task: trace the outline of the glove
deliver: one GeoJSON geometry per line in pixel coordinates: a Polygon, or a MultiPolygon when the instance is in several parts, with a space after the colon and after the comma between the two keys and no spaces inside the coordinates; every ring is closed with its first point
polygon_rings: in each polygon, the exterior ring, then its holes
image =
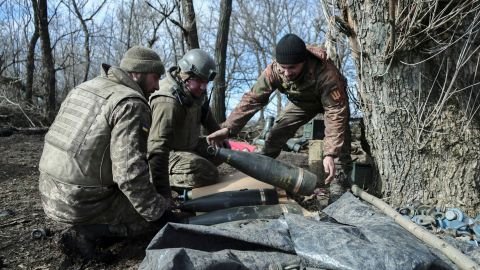
{"type": "Polygon", "coordinates": [[[180,223],[181,220],[171,211],[170,210],[166,210],[162,216],[162,217],[157,220],[152,222],[154,224],[160,228],[163,228],[166,224],[170,222],[175,223],[180,223]]]}

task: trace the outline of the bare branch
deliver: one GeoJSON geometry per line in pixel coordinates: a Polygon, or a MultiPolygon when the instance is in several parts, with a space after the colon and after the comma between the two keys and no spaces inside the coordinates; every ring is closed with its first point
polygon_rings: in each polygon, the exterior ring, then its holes
{"type": "Polygon", "coordinates": [[[63,0],[59,2],[58,2],[57,6],[54,8],[54,12],[51,15],[49,21],[48,19],[48,23],[49,25],[51,21],[57,14],[58,10],[60,6],[63,2],[63,0]]]}
{"type": "Polygon", "coordinates": [[[158,39],[157,33],[160,26],[166,19],[170,17],[170,15],[174,12],[175,8],[175,6],[173,6],[169,11],[166,5],[160,5],[162,9],[163,10],[161,10],[154,6],[148,1],[146,1],[147,5],[159,13],[163,16],[160,21],[156,22],[153,22],[154,26],[153,27],[153,34],[152,38],[147,41],[149,47],[152,47],[153,45],[158,39]]]}
{"type": "Polygon", "coordinates": [[[53,42],[52,47],[53,48],[55,48],[57,43],[59,42],[65,37],[73,34],[76,33],[80,32],[80,30],[79,29],[69,32],[63,34],[57,37],[57,39],[53,42]]]}
{"type": "Polygon", "coordinates": [[[92,20],[95,15],[102,9],[106,2],[106,0],[102,0],[104,1],[98,6],[96,10],[94,10],[92,14],[87,18],[86,17],[85,21],[89,21],[92,20]]]}
{"type": "Polygon", "coordinates": [[[4,91],[0,94],[0,98],[2,98],[7,102],[13,105],[18,107],[22,113],[29,122],[31,126],[32,127],[36,127],[36,126],[33,122],[28,116],[19,103],[16,103],[7,98],[5,91],[4,91]]]}
{"type": "MultiPolygon", "coordinates": [[[[156,7],[149,2],[151,1],[146,1],[147,5],[149,6],[166,18],[175,25],[179,27],[184,34],[184,35],[187,34],[187,30],[183,27],[181,23],[176,20],[172,19],[170,16],[174,11],[176,7],[175,4],[170,11],[165,8],[167,7],[162,5],[163,10],[161,10],[156,7]]],[[[179,4],[175,2],[177,6],[179,4]]]]}

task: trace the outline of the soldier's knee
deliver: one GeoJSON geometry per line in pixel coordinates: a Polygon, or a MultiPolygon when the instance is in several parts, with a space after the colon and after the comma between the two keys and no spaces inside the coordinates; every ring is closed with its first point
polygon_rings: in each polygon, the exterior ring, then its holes
{"type": "Polygon", "coordinates": [[[196,188],[200,187],[214,184],[218,182],[219,174],[217,167],[208,160],[201,158],[190,160],[189,164],[187,169],[183,170],[178,170],[174,173],[170,175],[170,184],[173,186],[192,188],[196,188]]]}
{"type": "Polygon", "coordinates": [[[214,184],[218,182],[219,174],[218,168],[212,163],[206,160],[203,161],[201,165],[199,170],[195,174],[194,179],[195,177],[194,182],[198,184],[198,186],[205,186],[214,184]]]}

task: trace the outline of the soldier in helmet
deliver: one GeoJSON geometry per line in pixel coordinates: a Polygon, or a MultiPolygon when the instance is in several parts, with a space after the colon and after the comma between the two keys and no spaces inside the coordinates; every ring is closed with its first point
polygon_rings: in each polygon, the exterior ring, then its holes
{"type": "MultiPolygon", "coordinates": [[[[207,143],[205,138],[200,138],[201,126],[205,127],[208,132],[213,132],[219,129],[219,126],[211,113],[207,98],[207,84],[213,80],[216,74],[216,66],[213,58],[201,49],[192,49],[181,58],[177,66],[171,67],[166,73],[166,77],[159,84],[159,90],[152,94],[150,101],[152,112],[152,126],[148,141],[148,156],[154,183],[162,183],[165,179],[169,179],[170,185],[174,187],[187,188],[199,187],[216,183],[218,179],[218,172],[215,161],[211,160],[206,151],[207,143]]],[[[163,186],[157,185],[157,190],[166,196],[169,190],[163,186]]]]}
{"type": "Polygon", "coordinates": [[[287,140],[295,135],[296,130],[320,113],[324,114],[325,129],[323,166],[327,174],[326,183],[333,181],[330,187],[332,201],[344,192],[348,182],[346,181],[350,162],[349,128],[348,124],[349,114],[348,99],[346,91],[346,80],[332,62],[327,59],[324,51],[316,47],[307,47],[302,39],[294,34],[286,34],[278,43],[276,47],[276,60],[267,66],[250,91],[245,93],[240,102],[222,125],[222,129],[209,135],[207,138],[211,144],[238,133],[255,113],[268,104],[270,95],[277,90],[286,95],[290,102],[277,120],[265,139],[265,146],[261,153],[271,157],[277,157],[287,140]],[[336,174],[335,160],[337,157],[342,168],[341,174],[336,174]]]}
{"type": "Polygon", "coordinates": [[[45,138],[45,143],[39,166],[39,189],[44,210],[49,217],[70,227],[61,234],[60,246],[67,255],[80,255],[88,260],[96,257],[96,244],[100,239],[122,237],[135,237],[148,231],[158,231],[166,220],[168,204],[167,200],[157,192],[150,179],[147,157],[147,141],[151,118],[150,109],[146,98],[158,88],[158,80],[165,70],[159,56],[153,50],[135,45],[125,53],[119,67],[102,64],[101,75],[76,87],[69,92],[45,138]]]}

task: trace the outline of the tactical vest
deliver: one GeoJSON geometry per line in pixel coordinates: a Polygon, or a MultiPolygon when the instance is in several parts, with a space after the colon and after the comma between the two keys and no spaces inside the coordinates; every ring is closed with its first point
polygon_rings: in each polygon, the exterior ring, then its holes
{"type": "Polygon", "coordinates": [[[98,77],[94,79],[81,84],[72,90],[62,104],[57,116],[45,137],[45,144],[39,166],[40,171],[49,175],[59,182],[77,185],[94,187],[109,186],[114,184],[112,174],[112,164],[110,156],[110,141],[112,128],[108,122],[113,111],[119,102],[127,98],[138,98],[148,103],[141,94],[130,88],[103,77],[98,77]]]}
{"type": "Polygon", "coordinates": [[[175,87],[181,87],[172,77],[168,72],[167,77],[159,82],[159,90],[155,91],[150,97],[150,107],[152,104],[153,100],[160,97],[172,98],[176,104],[181,107],[181,109],[185,111],[185,118],[179,119],[174,115],[173,123],[174,127],[173,127],[175,134],[174,139],[170,147],[170,149],[178,151],[189,151],[194,150],[197,144],[201,129],[201,118],[202,114],[201,107],[196,101],[190,106],[182,106],[174,95],[175,87]]]}

